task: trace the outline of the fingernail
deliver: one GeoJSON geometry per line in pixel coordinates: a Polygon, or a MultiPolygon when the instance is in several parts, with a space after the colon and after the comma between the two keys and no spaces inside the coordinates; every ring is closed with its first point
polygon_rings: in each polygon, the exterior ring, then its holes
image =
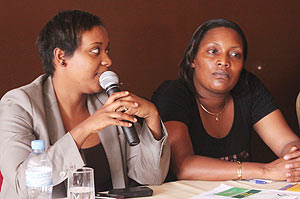
{"type": "Polygon", "coordinates": [[[292,147],[292,149],[290,150],[295,151],[299,149],[296,147],[292,147]]]}
{"type": "Polygon", "coordinates": [[[134,118],[134,121],[137,122],[137,120],[138,119],[134,118]]]}
{"type": "Polygon", "coordinates": [[[138,105],[139,104],[135,102],[134,104],[137,108],[138,105]]]}
{"type": "Polygon", "coordinates": [[[133,126],[132,125],[132,123],[129,123],[129,127],[133,126]]]}
{"type": "Polygon", "coordinates": [[[284,156],[283,158],[284,160],[288,160],[288,156],[284,156]]]}
{"type": "Polygon", "coordinates": [[[291,176],[291,173],[288,173],[286,174],[288,178],[289,177],[291,176]]]}
{"type": "Polygon", "coordinates": [[[129,92],[127,91],[123,92],[126,94],[129,94],[129,92]]]}
{"type": "Polygon", "coordinates": [[[290,164],[286,164],[285,167],[286,168],[290,168],[292,166],[290,164]]]}

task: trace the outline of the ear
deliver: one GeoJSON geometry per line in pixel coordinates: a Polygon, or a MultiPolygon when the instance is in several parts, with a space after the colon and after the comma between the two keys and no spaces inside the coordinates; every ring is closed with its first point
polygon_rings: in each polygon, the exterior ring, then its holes
{"type": "Polygon", "coordinates": [[[54,58],[53,59],[54,65],[55,67],[60,66],[61,66],[65,67],[66,65],[65,52],[59,48],[55,48],[53,51],[54,58]]]}
{"type": "Polygon", "coordinates": [[[192,68],[195,68],[195,64],[193,60],[192,64],[192,68]]]}

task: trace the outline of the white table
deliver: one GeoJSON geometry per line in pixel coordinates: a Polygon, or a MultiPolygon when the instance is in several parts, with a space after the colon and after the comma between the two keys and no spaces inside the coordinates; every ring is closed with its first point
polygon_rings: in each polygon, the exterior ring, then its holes
{"type": "Polygon", "coordinates": [[[153,199],[163,199],[187,199],[200,194],[211,190],[217,187],[222,183],[228,185],[236,187],[245,188],[268,189],[279,189],[291,183],[283,182],[274,182],[267,184],[256,184],[245,181],[192,181],[182,180],[180,181],[172,182],[161,184],[163,185],[155,186],[149,186],[153,191],[153,196],[149,197],[143,197],[139,199],[148,199],[152,198],[153,199]]]}
{"type": "Polygon", "coordinates": [[[243,188],[266,189],[279,189],[291,183],[283,182],[285,181],[278,182],[274,182],[267,184],[256,184],[245,181],[196,181],[182,180],[180,181],[170,182],[155,186],[147,186],[153,189],[153,196],[149,197],[145,197],[137,198],[135,199],[188,199],[192,197],[211,190],[217,187],[221,184],[229,185],[235,187],[243,188]]]}

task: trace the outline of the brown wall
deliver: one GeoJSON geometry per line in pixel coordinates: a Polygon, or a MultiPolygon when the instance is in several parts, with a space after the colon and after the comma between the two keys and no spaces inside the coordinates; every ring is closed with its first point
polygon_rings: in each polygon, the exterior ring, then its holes
{"type": "MultiPolygon", "coordinates": [[[[194,30],[205,20],[213,18],[226,18],[237,22],[245,32],[249,45],[249,53],[246,68],[256,74],[265,84],[275,97],[288,122],[295,131],[300,131],[296,120],[295,105],[296,96],[300,90],[299,76],[300,72],[300,2],[296,0],[285,1],[281,0],[254,0],[250,1],[242,0],[46,0],[41,1],[33,0],[22,1],[0,0],[0,58],[1,62],[0,85],[0,96],[11,89],[28,83],[43,72],[34,42],[39,31],[46,22],[60,10],[71,9],[81,9],[95,14],[101,17],[109,31],[111,43],[111,56],[113,60],[112,70],[116,71],[119,75],[124,87],[137,94],[150,98],[153,91],[163,80],[176,78],[179,64],[186,46],[194,30]],[[262,69],[258,70],[259,65],[262,69]]],[[[258,153],[256,158],[265,161],[274,158],[270,152],[258,153]]],[[[266,150],[263,144],[255,147],[255,151],[260,151],[260,147],[266,150]]]]}

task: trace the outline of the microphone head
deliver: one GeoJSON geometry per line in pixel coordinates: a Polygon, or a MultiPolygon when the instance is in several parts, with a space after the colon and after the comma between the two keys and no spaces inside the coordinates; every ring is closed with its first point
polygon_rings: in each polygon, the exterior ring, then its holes
{"type": "Polygon", "coordinates": [[[119,79],[117,75],[117,74],[112,71],[106,71],[100,75],[99,81],[100,85],[104,90],[110,86],[114,84],[118,84],[119,83],[119,79]]]}

